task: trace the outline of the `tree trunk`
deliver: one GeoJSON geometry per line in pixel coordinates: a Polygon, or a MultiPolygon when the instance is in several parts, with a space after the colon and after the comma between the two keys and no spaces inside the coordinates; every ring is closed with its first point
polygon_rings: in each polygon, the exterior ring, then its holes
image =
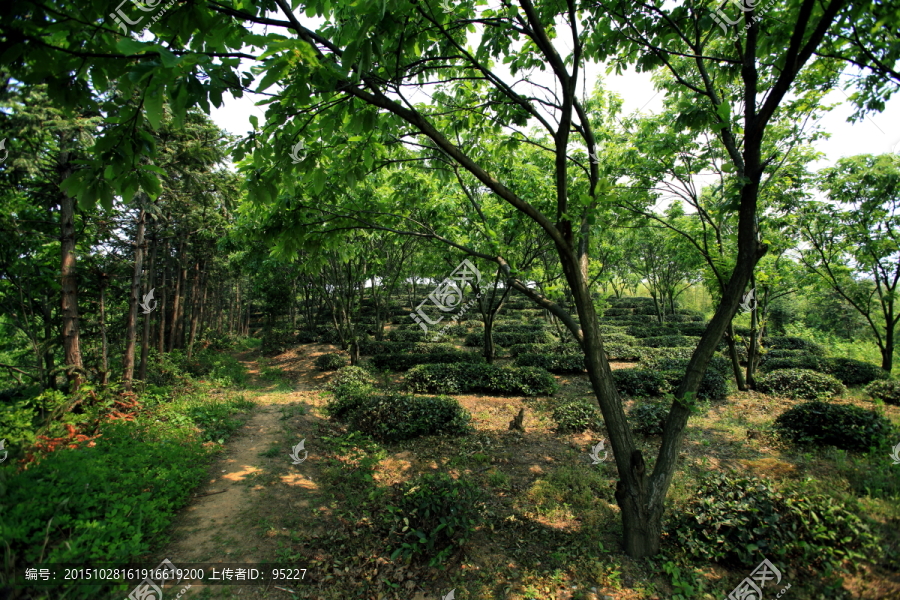
{"type": "MultiPolygon", "coordinates": [[[[138,379],[142,381],[146,381],[147,367],[147,363],[151,332],[150,324],[151,320],[150,314],[145,314],[143,332],[141,343],[141,354],[138,379]]],[[[144,287],[146,295],[151,290],[155,290],[155,269],[157,246],[157,240],[155,235],[152,241],[152,251],[150,254],[150,259],[147,282],[144,287]]]]}
{"type": "Polygon", "coordinates": [[[187,357],[191,358],[193,354],[193,349],[196,338],[196,334],[200,309],[199,305],[200,287],[200,268],[201,260],[196,260],[194,267],[193,279],[191,287],[191,300],[190,323],[189,337],[187,347],[187,357]]]}
{"type": "Polygon", "coordinates": [[[178,335],[178,319],[180,312],[180,308],[182,301],[182,285],[184,270],[180,267],[184,257],[184,250],[185,242],[182,238],[175,260],[173,267],[176,274],[176,280],[172,303],[171,320],[169,331],[169,351],[171,352],[176,346],[178,335]]]}
{"type": "MultiPolygon", "coordinates": [[[[61,303],[63,326],[64,362],[71,392],[78,390],[82,382],[83,365],[80,347],[79,324],[79,317],[77,301],[77,284],[74,217],[75,199],[61,189],[59,198],[61,213],[61,303]]],[[[59,173],[61,183],[74,172],[67,159],[68,153],[63,152],[64,161],[59,173]]]]}
{"type": "Polygon", "coordinates": [[[108,339],[106,323],[105,297],[109,279],[108,273],[101,273],[99,284],[99,302],[100,320],[101,342],[101,385],[105,388],[108,384],[110,374],[108,360],[108,339]]]}
{"type": "MultiPolygon", "coordinates": [[[[890,373],[892,369],[892,363],[895,343],[894,340],[894,334],[895,326],[890,326],[886,328],[885,337],[885,342],[884,347],[881,351],[882,357],[882,363],[881,368],[887,372],[890,373]]],[[[893,320],[890,315],[886,322],[891,323],[893,320]]]]}
{"type": "Polygon", "coordinates": [[[167,291],[167,285],[168,263],[167,259],[169,255],[169,243],[166,241],[163,252],[162,280],[161,285],[159,318],[158,331],[158,339],[157,350],[161,358],[165,350],[165,335],[166,325],[167,303],[168,294],[167,291]]]}
{"type": "Polygon", "coordinates": [[[733,325],[733,323],[729,323],[727,331],[727,342],[729,349],[729,353],[737,386],[740,391],[746,391],[747,387],[739,361],[738,353],[736,348],[735,335],[733,325]]]}
{"type": "Polygon", "coordinates": [[[488,364],[492,364],[494,362],[495,354],[495,346],[492,335],[493,323],[493,316],[489,312],[483,313],[484,317],[483,348],[483,354],[488,364]]]}
{"type": "Polygon", "coordinates": [[[136,329],[138,305],[141,300],[140,292],[143,267],[144,239],[144,233],[146,214],[142,207],[138,216],[134,246],[134,265],[129,302],[129,310],[126,325],[126,342],[123,360],[123,383],[126,390],[131,392],[135,358],[136,336],[136,329]]]}

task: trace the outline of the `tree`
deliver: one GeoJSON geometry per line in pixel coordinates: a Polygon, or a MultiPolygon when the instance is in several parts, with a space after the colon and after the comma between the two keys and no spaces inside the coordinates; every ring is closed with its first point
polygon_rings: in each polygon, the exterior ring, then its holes
{"type": "MultiPolygon", "coordinates": [[[[50,6],[19,2],[0,21],[8,40],[34,42],[16,45],[17,66],[29,77],[46,77],[60,88],[55,95],[63,102],[91,100],[91,84],[102,85],[111,76],[142,99],[139,109],[121,111],[117,131],[109,133],[107,148],[90,171],[72,182],[80,200],[111,196],[113,187],[124,197],[156,176],[138,171],[109,180],[102,161],[131,167],[145,148],[141,140],[144,112],[151,125],[159,122],[163,93],[172,98],[176,117],[190,104],[219,104],[224,89],[239,96],[253,75],[237,72],[244,47],[262,47],[260,93],[279,81],[283,87],[270,102],[264,128],[236,152],[236,159],[247,157],[248,190],[254,198],[277,205],[285,198],[300,198],[295,217],[320,223],[322,202],[339,200],[378,163],[409,158],[393,151],[402,144],[429,144],[541,229],[556,249],[579,319],[529,286],[504,257],[476,251],[462,242],[417,229],[373,222],[377,212],[403,218],[396,206],[354,206],[355,224],[432,238],[499,265],[510,285],[559,317],[583,346],[591,382],[606,423],[619,475],[616,498],[622,511],[625,552],[639,558],[659,550],[664,505],[694,394],[717,345],[737,309],[756,264],[766,250],[756,231],[760,181],[770,162],[761,154],[774,113],[789,94],[798,97],[834,86],[843,59],[876,72],[900,58],[900,39],[878,35],[868,54],[853,53],[871,39],[840,35],[867,7],[836,0],[780,6],[779,19],[757,19],[753,10],[746,12],[747,26],[721,39],[704,4],[694,1],[670,8],[616,1],[555,3],[524,0],[495,9],[463,5],[448,13],[434,3],[310,1],[304,5],[307,14],[322,17],[316,25],[304,26],[285,0],[264,4],[183,4],[149,27],[160,42],[117,41],[113,29],[99,25],[109,6],[100,0],[72,9],[59,0],[50,6]],[[633,439],[603,349],[588,274],[591,226],[603,213],[615,180],[606,173],[596,108],[577,93],[586,61],[610,61],[615,68],[666,69],[673,77],[663,88],[678,102],[681,123],[698,131],[714,132],[726,148],[738,185],[728,207],[738,215],[736,257],[719,305],[688,366],[669,415],[659,455],[651,475],[633,439]],[[542,148],[552,165],[553,196],[532,197],[526,180],[501,181],[494,174],[515,146],[526,143],[542,148]],[[60,18],[76,20],[83,31],[53,45],[43,38],[44,29],[60,18]],[[501,143],[464,150],[457,141],[461,131],[496,130],[501,143]],[[405,93],[425,86],[433,90],[432,103],[415,105],[405,93]],[[312,150],[298,163],[289,159],[300,138],[312,150]],[[546,68],[553,85],[519,77],[546,68]],[[253,34],[253,23],[282,28],[286,33],[253,34]],[[283,12],[283,21],[265,14],[276,6],[283,12]],[[477,47],[470,50],[469,29],[475,28],[477,47]],[[848,54],[817,57],[817,49],[848,54]],[[541,134],[521,130],[531,121],[541,134]]],[[[893,80],[888,86],[869,82],[864,89],[870,106],[896,90],[893,80]]],[[[896,29],[898,10],[875,22],[881,31],[896,29]]]]}
{"type": "Polygon", "coordinates": [[[865,319],[882,355],[882,369],[891,372],[900,313],[898,303],[898,284],[900,280],[900,157],[891,153],[877,156],[861,155],[840,159],[834,167],[822,170],[819,184],[834,204],[810,201],[796,220],[810,248],[801,253],[801,260],[808,269],[822,278],[865,319]]]}

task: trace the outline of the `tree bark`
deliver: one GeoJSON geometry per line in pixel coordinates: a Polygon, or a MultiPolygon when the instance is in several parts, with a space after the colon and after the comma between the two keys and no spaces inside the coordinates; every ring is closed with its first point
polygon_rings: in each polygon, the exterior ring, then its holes
{"type": "Polygon", "coordinates": [[[100,273],[99,282],[99,303],[100,319],[101,341],[101,384],[104,388],[108,385],[110,372],[108,361],[108,337],[106,323],[105,297],[109,279],[109,274],[105,273],[100,273]]]}
{"type": "Polygon", "coordinates": [[[180,311],[180,307],[182,300],[182,284],[184,271],[181,266],[184,256],[185,239],[180,242],[173,267],[176,279],[173,297],[169,335],[169,351],[171,352],[176,346],[178,335],[178,318],[180,311]]]}
{"type": "MultiPolygon", "coordinates": [[[[141,353],[138,379],[142,381],[146,381],[147,367],[147,362],[149,350],[151,331],[151,318],[150,314],[144,314],[144,320],[143,333],[141,343],[141,353]]],[[[154,236],[151,244],[152,250],[150,254],[150,259],[147,282],[144,288],[146,294],[151,290],[155,290],[155,270],[157,247],[157,238],[154,236]]]]}
{"type": "MultiPolygon", "coordinates": [[[[63,324],[64,363],[66,367],[66,372],[71,392],[77,391],[82,383],[83,366],[80,345],[78,304],[77,299],[77,282],[74,221],[75,199],[61,189],[59,198],[61,213],[61,304],[63,324]]],[[[73,173],[73,169],[68,162],[68,153],[63,151],[58,181],[63,181],[73,173]]]]}
{"type": "Polygon", "coordinates": [[[740,391],[747,391],[747,385],[744,379],[742,370],[740,365],[738,353],[736,348],[735,335],[733,325],[733,323],[729,323],[727,331],[727,342],[729,349],[729,353],[737,386],[740,391]]]}
{"type": "Polygon", "coordinates": [[[195,262],[191,288],[190,326],[187,347],[187,357],[192,358],[194,345],[196,338],[196,334],[200,309],[200,268],[201,262],[198,258],[195,262]]]}
{"type": "Polygon", "coordinates": [[[135,360],[136,330],[138,307],[141,298],[140,294],[143,266],[144,240],[144,232],[146,216],[145,210],[141,208],[138,217],[134,245],[134,265],[129,302],[129,310],[126,323],[126,342],[123,360],[123,383],[126,390],[131,392],[135,360]]]}
{"type": "Polygon", "coordinates": [[[165,350],[165,337],[168,293],[167,286],[167,277],[169,264],[167,259],[169,256],[169,242],[165,241],[163,253],[162,278],[161,286],[159,319],[158,328],[158,338],[157,351],[161,358],[165,350]]]}

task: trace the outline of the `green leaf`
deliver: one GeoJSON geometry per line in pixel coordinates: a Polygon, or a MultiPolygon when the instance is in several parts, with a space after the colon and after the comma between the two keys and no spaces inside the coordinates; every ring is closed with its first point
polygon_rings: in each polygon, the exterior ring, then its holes
{"type": "Polygon", "coordinates": [[[155,131],[158,130],[161,124],[163,115],[163,105],[164,93],[162,88],[158,88],[152,91],[148,91],[145,95],[144,100],[144,105],[148,120],[155,131]]]}

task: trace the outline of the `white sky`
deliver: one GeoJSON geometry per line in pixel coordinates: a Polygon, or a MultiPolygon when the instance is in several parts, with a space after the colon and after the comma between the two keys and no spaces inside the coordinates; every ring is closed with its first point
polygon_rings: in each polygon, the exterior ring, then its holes
{"type": "MultiPolygon", "coordinates": [[[[900,154],[900,94],[894,96],[882,113],[868,117],[864,121],[852,124],[846,121],[853,109],[844,91],[835,89],[823,99],[823,104],[840,104],[818,122],[822,130],[832,134],[830,138],[817,141],[814,147],[825,154],[825,159],[810,166],[814,170],[833,165],[840,158],[864,153],[879,154],[893,151],[900,154]]],[[[580,90],[592,90],[597,77],[603,76],[604,88],[618,93],[624,101],[623,112],[626,116],[636,111],[655,113],[661,111],[663,94],[654,90],[650,74],[630,71],[620,76],[605,74],[605,69],[595,63],[586,66],[586,71],[581,74],[580,90]]],[[[233,134],[244,136],[252,129],[248,119],[250,115],[257,115],[260,124],[265,123],[264,108],[253,105],[266,97],[247,93],[243,98],[235,99],[226,94],[223,98],[223,108],[213,107],[211,117],[217,125],[233,134]]],[[[558,85],[548,70],[544,72],[537,72],[529,79],[554,90],[558,85]]],[[[323,22],[318,18],[308,18],[301,12],[294,12],[298,19],[304,26],[314,30],[323,22]]],[[[523,76],[511,77],[502,65],[497,64],[494,71],[510,83],[523,76]]],[[[564,35],[554,40],[563,54],[570,51],[564,35]]],[[[412,102],[428,102],[427,95],[418,92],[409,98],[412,102]]],[[[473,48],[481,42],[477,33],[470,33],[468,45],[473,48]]],[[[542,93],[526,85],[515,86],[519,93],[542,93]]],[[[271,93],[278,89],[277,85],[266,90],[271,93]]],[[[267,27],[253,27],[263,33],[267,27]]],[[[258,54],[249,48],[249,54],[258,54]]],[[[279,18],[283,15],[272,13],[279,18]]]]}

